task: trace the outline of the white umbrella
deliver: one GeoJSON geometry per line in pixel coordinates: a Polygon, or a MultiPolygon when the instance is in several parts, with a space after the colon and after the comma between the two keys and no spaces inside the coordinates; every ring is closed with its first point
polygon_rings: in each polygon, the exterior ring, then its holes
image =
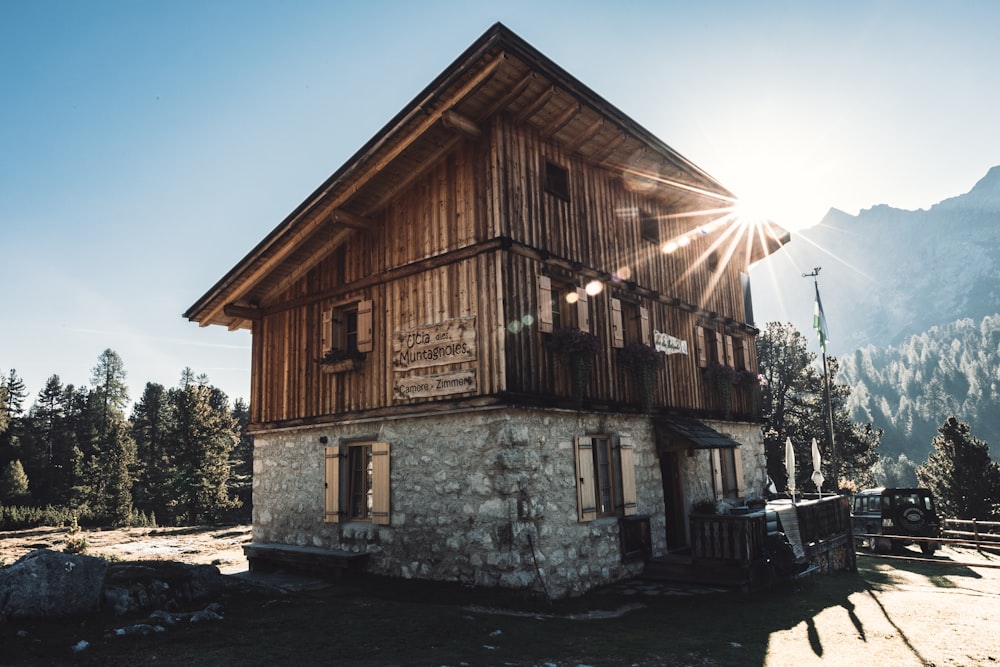
{"type": "Polygon", "coordinates": [[[786,470],[788,477],[787,487],[794,503],[795,485],[795,455],[792,443],[790,437],[786,439],[785,460],[786,470]]]}
{"type": "Polygon", "coordinates": [[[816,485],[821,498],[822,496],[822,485],[825,479],[821,471],[821,465],[822,461],[818,445],[816,439],[813,437],[812,444],[812,462],[814,470],[812,474],[811,479],[816,485]]]}

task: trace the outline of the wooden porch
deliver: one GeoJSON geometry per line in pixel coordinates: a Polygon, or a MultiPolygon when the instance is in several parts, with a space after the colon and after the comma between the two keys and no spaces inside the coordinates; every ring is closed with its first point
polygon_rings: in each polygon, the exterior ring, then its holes
{"type": "Polygon", "coordinates": [[[642,577],[649,579],[732,587],[747,591],[764,589],[783,580],[790,581],[803,572],[820,573],[843,570],[854,571],[856,567],[851,527],[849,499],[840,495],[796,502],[779,501],[757,511],[740,511],[726,515],[692,514],[689,518],[691,545],[690,551],[669,554],[648,560],[642,577]],[[785,535],[794,554],[797,567],[791,571],[785,571],[779,566],[772,546],[778,533],[785,535]]]}

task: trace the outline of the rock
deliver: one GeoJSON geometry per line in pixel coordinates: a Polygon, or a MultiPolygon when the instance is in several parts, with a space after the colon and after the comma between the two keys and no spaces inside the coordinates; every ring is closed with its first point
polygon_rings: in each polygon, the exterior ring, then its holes
{"type": "Polygon", "coordinates": [[[61,617],[86,614],[97,611],[108,563],[100,558],[57,552],[45,548],[25,555],[7,568],[0,569],[0,616],[5,616],[9,619],[28,618],[61,617]]]}

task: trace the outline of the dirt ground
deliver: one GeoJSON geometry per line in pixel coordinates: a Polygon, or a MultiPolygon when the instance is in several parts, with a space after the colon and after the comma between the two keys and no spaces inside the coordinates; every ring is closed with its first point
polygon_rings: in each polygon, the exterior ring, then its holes
{"type": "Polygon", "coordinates": [[[87,542],[86,555],[99,556],[112,560],[134,561],[141,560],[166,560],[197,564],[215,564],[225,575],[248,569],[241,545],[251,541],[251,527],[247,525],[225,527],[129,528],[109,530],[82,530],[74,536],[67,528],[40,528],[0,532],[0,565],[9,565],[19,558],[34,550],[45,548],[64,552],[68,537],[85,538],[87,542]]]}
{"type": "MultiPolygon", "coordinates": [[[[968,666],[1000,664],[1000,647],[992,631],[1000,614],[1000,555],[947,546],[929,559],[914,549],[895,559],[859,554],[857,574],[841,573],[818,577],[796,589],[785,588],[754,594],[731,592],[699,594],[625,582],[577,599],[514,615],[503,610],[519,608],[516,597],[504,602],[493,592],[426,582],[368,579],[279,593],[242,587],[227,592],[224,626],[191,627],[127,641],[109,638],[108,629],[124,622],[118,618],[98,618],[77,626],[56,622],[10,625],[0,638],[0,664],[132,665],[137,664],[200,666],[315,663],[315,656],[336,651],[339,665],[510,665],[514,666],[631,665],[641,667],[670,664],[728,667],[755,665],[773,667],[821,665],[968,666]],[[82,655],[71,654],[69,648],[84,638],[92,646],[82,655]],[[594,610],[615,611],[594,622],[594,610]]],[[[124,560],[155,559],[214,564],[239,580],[247,576],[241,545],[252,539],[249,526],[173,528],[84,531],[89,554],[124,560]]],[[[45,528],[0,533],[0,562],[7,564],[37,548],[64,549],[68,530],[45,528]]]]}

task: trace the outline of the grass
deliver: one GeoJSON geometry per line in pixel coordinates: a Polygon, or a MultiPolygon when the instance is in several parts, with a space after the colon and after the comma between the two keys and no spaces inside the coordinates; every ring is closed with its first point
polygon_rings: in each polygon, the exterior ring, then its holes
{"type": "Polygon", "coordinates": [[[283,665],[287,664],[386,665],[594,665],[728,665],[987,664],[1000,658],[991,641],[990,620],[1000,613],[1000,571],[859,558],[859,573],[821,576],[798,592],[785,588],[757,594],[719,593],[688,596],[642,596],[616,586],[581,598],[549,604],[509,592],[476,590],[454,585],[367,577],[341,582],[325,589],[283,594],[236,588],[224,594],[225,620],[216,624],[188,625],[145,637],[105,638],[110,629],[136,622],[102,615],[82,623],[11,623],[3,630],[1,664],[162,665],[283,665]],[[68,648],[83,638],[92,646],[76,656],[68,648]]]}

